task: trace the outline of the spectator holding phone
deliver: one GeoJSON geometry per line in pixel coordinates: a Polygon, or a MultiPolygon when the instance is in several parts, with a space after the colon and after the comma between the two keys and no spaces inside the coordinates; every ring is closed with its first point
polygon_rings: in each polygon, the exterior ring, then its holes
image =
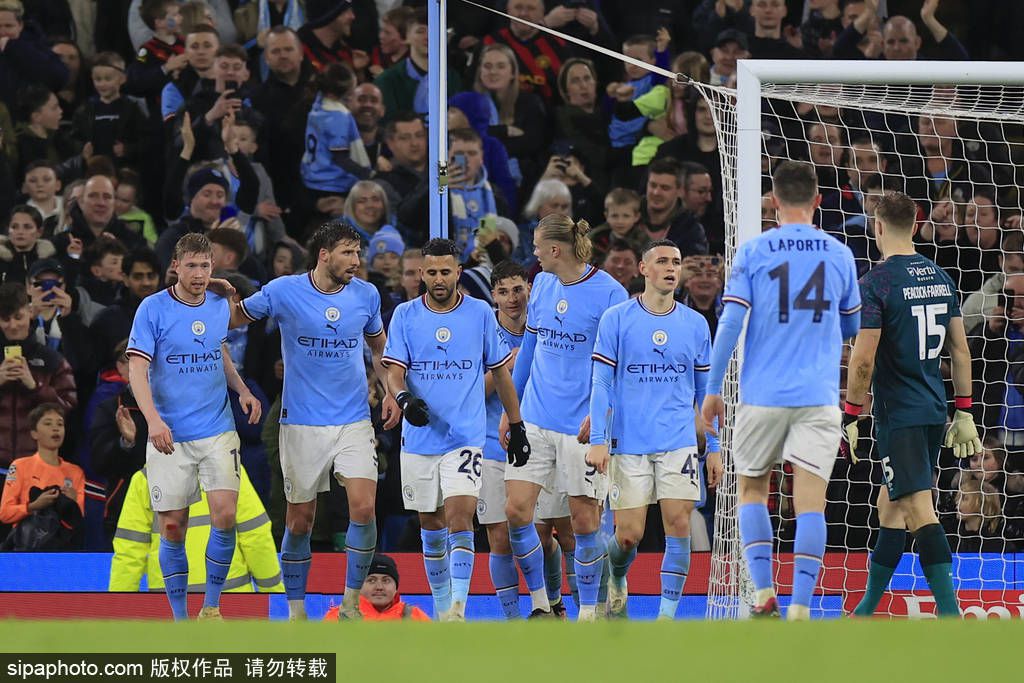
{"type": "Polygon", "coordinates": [[[19,283],[6,283],[0,286],[0,335],[4,353],[3,361],[0,365],[0,467],[8,467],[15,458],[31,455],[37,449],[31,433],[33,425],[28,418],[33,409],[45,403],[55,403],[66,413],[77,405],[77,393],[72,368],[65,358],[47,345],[38,342],[31,333],[32,308],[25,286],[19,283]]]}
{"type": "Polygon", "coordinates": [[[82,468],[61,458],[59,452],[65,437],[64,407],[56,403],[42,403],[29,412],[27,421],[30,437],[35,446],[35,453],[18,459],[10,464],[0,503],[0,522],[17,525],[2,547],[6,550],[66,550],[75,548],[80,542],[75,532],[81,526],[85,496],[85,476],[82,468]],[[33,525],[32,532],[17,528],[23,524],[33,525]]]}

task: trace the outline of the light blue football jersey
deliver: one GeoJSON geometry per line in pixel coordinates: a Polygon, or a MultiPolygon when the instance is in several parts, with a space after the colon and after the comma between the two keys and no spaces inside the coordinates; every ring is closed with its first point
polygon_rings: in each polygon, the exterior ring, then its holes
{"type": "Polygon", "coordinates": [[[461,447],[484,447],[487,429],[484,387],[484,373],[511,360],[511,351],[500,334],[493,310],[483,301],[457,293],[459,300],[453,309],[442,314],[427,307],[425,295],[399,305],[393,313],[383,360],[385,364],[398,364],[407,370],[406,381],[410,392],[425,401],[429,409],[430,421],[426,426],[416,427],[403,420],[402,433],[402,450],[413,454],[439,456],[461,447]]]}
{"type": "Polygon", "coordinates": [[[678,303],[667,313],[657,314],[645,309],[639,297],[610,308],[601,318],[593,359],[614,367],[613,384],[610,394],[612,414],[608,427],[610,452],[643,455],[697,446],[694,409],[695,393],[695,372],[707,372],[710,368],[711,339],[707,321],[700,313],[678,303]]]}
{"type": "Polygon", "coordinates": [[[280,423],[318,426],[345,425],[369,419],[368,395],[364,359],[364,336],[377,336],[384,333],[380,312],[380,297],[377,288],[361,279],[353,279],[336,292],[328,293],[316,287],[311,272],[277,278],[243,301],[240,309],[251,321],[270,317],[280,326],[282,354],[285,370],[280,423]]]}
{"type": "Polygon", "coordinates": [[[322,97],[318,95],[307,118],[305,138],[306,149],[301,162],[301,172],[302,180],[306,187],[320,191],[346,193],[358,181],[357,177],[344,170],[334,162],[333,153],[350,148],[354,141],[361,140],[354,116],[345,108],[340,105],[329,103],[324,104],[322,97]]]}
{"type": "Polygon", "coordinates": [[[766,232],[739,247],[722,302],[736,302],[750,309],[740,379],[740,399],[745,404],[775,407],[794,407],[839,405],[839,369],[842,345],[841,315],[859,312],[861,302],[854,257],[847,246],[811,225],[788,224],[766,232]]]}
{"type": "Polygon", "coordinates": [[[136,312],[129,338],[127,353],[150,360],[149,377],[154,402],[157,412],[170,429],[174,442],[186,442],[210,437],[234,430],[222,355],[222,343],[226,341],[230,312],[228,300],[208,291],[202,303],[192,304],[179,299],[171,287],[143,299],[136,312]]]}
{"type": "MultiPolygon", "coordinates": [[[[487,417],[487,434],[483,453],[485,459],[505,462],[507,458],[506,451],[500,444],[498,432],[501,416],[505,410],[497,392],[495,391],[487,397],[486,409],[487,417]]],[[[499,321],[498,326],[499,334],[507,344],[510,350],[517,348],[522,345],[523,335],[515,333],[502,326],[499,321]]]]}
{"type": "Polygon", "coordinates": [[[608,308],[628,299],[627,291],[606,272],[589,265],[583,275],[572,283],[562,283],[555,275],[543,272],[537,275],[532,287],[528,305],[527,329],[537,335],[537,342],[528,380],[524,392],[521,411],[525,421],[563,434],[577,434],[581,423],[589,411],[592,354],[600,318],[608,308]]]}

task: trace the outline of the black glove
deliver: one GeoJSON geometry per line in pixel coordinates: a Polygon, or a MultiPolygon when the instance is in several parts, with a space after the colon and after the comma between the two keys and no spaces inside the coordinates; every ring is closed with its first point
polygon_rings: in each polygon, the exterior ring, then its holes
{"type": "Polygon", "coordinates": [[[524,423],[521,421],[509,425],[510,431],[510,437],[507,452],[507,462],[514,467],[523,467],[529,460],[531,451],[531,447],[528,440],[524,423]]]}
{"type": "Polygon", "coordinates": [[[419,427],[426,426],[429,421],[429,411],[426,403],[420,398],[413,396],[409,391],[402,391],[396,398],[397,403],[402,410],[405,418],[411,425],[419,427]]]}

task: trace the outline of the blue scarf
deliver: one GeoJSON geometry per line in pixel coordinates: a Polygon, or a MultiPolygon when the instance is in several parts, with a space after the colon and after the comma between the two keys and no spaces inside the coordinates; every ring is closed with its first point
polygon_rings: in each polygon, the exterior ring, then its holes
{"type": "Polygon", "coordinates": [[[426,114],[429,110],[429,79],[427,74],[420,74],[410,57],[405,58],[406,66],[406,75],[411,79],[417,81],[417,86],[413,101],[413,109],[416,114],[426,114]]]}

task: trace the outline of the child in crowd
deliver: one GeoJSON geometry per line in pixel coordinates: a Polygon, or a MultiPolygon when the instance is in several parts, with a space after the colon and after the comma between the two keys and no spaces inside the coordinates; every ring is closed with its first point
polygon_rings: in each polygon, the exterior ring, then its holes
{"type": "Polygon", "coordinates": [[[135,102],[122,96],[121,90],[125,83],[125,63],[121,56],[113,52],[100,52],[92,61],[91,75],[96,94],[79,107],[74,116],[72,128],[72,135],[77,144],[91,143],[94,154],[110,157],[118,166],[131,165],[138,159],[139,145],[143,138],[144,120],[143,113],[135,102]]]}
{"type": "MultiPolygon", "coordinates": [[[[240,212],[238,218],[244,231],[249,250],[262,262],[270,247],[285,236],[285,226],[282,220],[282,210],[277,204],[271,179],[263,165],[254,158],[259,149],[259,126],[256,116],[246,114],[236,118],[233,129],[239,152],[248,158],[259,180],[259,190],[256,210],[253,215],[240,212]]],[[[230,173],[237,179],[237,171],[229,164],[230,173]]]]}
{"type": "Polygon", "coordinates": [[[78,164],[82,165],[82,160],[75,156],[75,148],[63,133],[59,133],[61,122],[62,112],[57,95],[42,85],[31,85],[24,88],[18,95],[23,124],[19,126],[16,133],[18,150],[17,155],[19,166],[15,179],[22,179],[29,163],[38,160],[43,160],[53,164],[61,176],[61,170],[70,163],[63,160],[74,157],[78,164]]]}
{"type": "Polygon", "coordinates": [[[635,191],[623,188],[614,188],[605,196],[604,211],[606,222],[595,228],[591,235],[593,247],[592,263],[598,265],[602,263],[613,242],[620,240],[627,242],[634,250],[641,252],[649,240],[647,229],[642,222],[640,213],[641,199],[635,191]]]}
{"type": "Polygon", "coordinates": [[[115,193],[115,214],[127,228],[142,236],[151,248],[155,243],[157,238],[157,233],[154,221],[151,215],[139,207],[141,190],[139,175],[130,169],[124,169],[119,173],[117,187],[115,193]]]}
{"type": "Polygon", "coordinates": [[[22,191],[28,198],[26,204],[38,210],[42,218],[42,227],[45,235],[52,235],[56,227],[61,224],[63,218],[64,202],[60,195],[61,183],[55,166],[47,160],[34,160],[26,168],[22,191]]]}
{"type": "Polygon", "coordinates": [[[401,258],[405,250],[405,245],[401,237],[395,228],[391,226],[384,226],[372,235],[369,244],[368,258],[370,271],[378,273],[384,277],[388,288],[393,288],[398,284],[401,273],[401,258]]]}
{"type": "Polygon", "coordinates": [[[355,118],[344,102],[356,85],[355,75],[349,67],[341,63],[334,63],[327,66],[315,79],[317,93],[307,120],[305,137],[307,141],[306,150],[301,162],[301,175],[303,183],[317,199],[318,209],[322,211],[321,202],[328,197],[344,197],[358,180],[368,178],[371,171],[369,158],[359,133],[355,118]]]}
{"type": "MultiPolygon", "coordinates": [[[[5,542],[4,549],[21,550],[70,549],[71,529],[80,526],[84,512],[85,490],[85,476],[82,468],[62,459],[59,454],[65,435],[64,410],[56,403],[42,403],[29,413],[30,434],[38,450],[32,455],[17,459],[11,463],[4,486],[0,510],[0,523],[19,525],[36,514],[53,508],[61,521],[53,535],[47,534],[47,544],[43,547],[26,547],[22,542],[37,534],[20,534],[16,531],[5,542]]],[[[46,524],[39,524],[39,530],[46,528],[46,524]]]]}
{"type": "Polygon", "coordinates": [[[94,241],[84,252],[82,256],[84,271],[80,284],[88,293],[93,302],[106,306],[113,304],[121,288],[124,278],[122,263],[127,251],[119,240],[103,237],[94,241]]]}

